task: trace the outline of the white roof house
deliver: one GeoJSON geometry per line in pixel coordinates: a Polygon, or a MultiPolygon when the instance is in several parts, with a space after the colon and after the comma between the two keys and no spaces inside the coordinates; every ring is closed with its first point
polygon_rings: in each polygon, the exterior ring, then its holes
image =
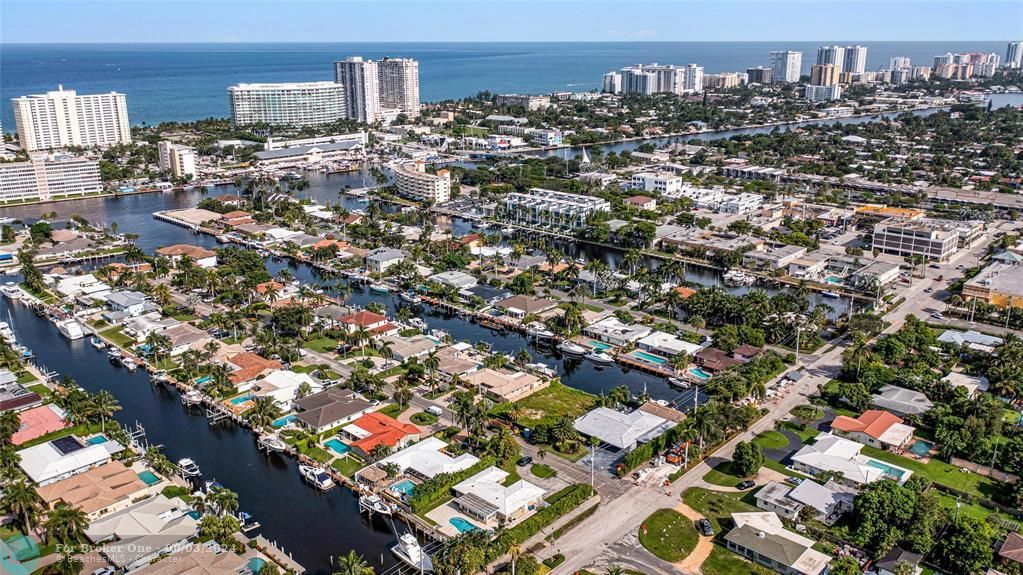
{"type": "Polygon", "coordinates": [[[460,290],[476,286],[478,282],[476,278],[466,273],[454,270],[439,273],[429,276],[428,280],[436,282],[446,286],[453,287],[460,290]]]}
{"type": "Polygon", "coordinates": [[[675,423],[663,418],[641,410],[636,410],[630,413],[625,413],[604,407],[598,407],[575,420],[574,427],[578,432],[588,436],[595,437],[619,449],[630,450],[636,447],[640,443],[648,441],[662,434],[673,427],[675,423]]]}
{"type": "Polygon", "coordinates": [[[649,335],[637,341],[637,345],[640,349],[657,353],[661,355],[672,357],[682,353],[692,356],[702,350],[703,346],[686,341],[679,338],[674,335],[659,331],[655,331],[649,335]]]}
{"type": "Polygon", "coordinates": [[[499,468],[492,466],[454,486],[454,491],[458,497],[456,504],[460,507],[470,511],[480,519],[485,521],[496,517],[506,519],[511,519],[519,517],[538,506],[546,491],[538,486],[521,479],[507,487],[503,483],[509,474],[499,468]]]}
{"type": "Polygon", "coordinates": [[[480,460],[476,457],[467,453],[454,457],[441,452],[448,445],[437,437],[430,437],[381,460],[378,464],[382,466],[393,462],[404,472],[410,471],[422,477],[431,478],[439,474],[460,471],[473,466],[480,460]]]}
{"type": "Polygon", "coordinates": [[[884,385],[872,398],[874,405],[887,410],[898,415],[906,415],[921,414],[933,408],[933,404],[923,393],[892,385],[884,385]]]}
{"type": "Polygon", "coordinates": [[[127,570],[144,565],[159,555],[180,550],[197,532],[199,523],[187,513],[192,509],[180,498],[169,499],[162,495],[157,495],[118,512],[107,515],[92,522],[85,533],[90,541],[97,544],[102,543],[99,548],[109,561],[116,566],[127,570]]]}
{"type": "Polygon", "coordinates": [[[307,374],[284,370],[279,370],[270,373],[264,378],[254,382],[254,387],[257,388],[256,395],[272,397],[277,403],[289,406],[295,400],[299,386],[303,383],[308,383],[313,394],[323,390],[323,385],[315,380],[307,374]]]}
{"type": "Polygon", "coordinates": [[[629,343],[634,343],[643,338],[649,335],[653,330],[649,327],[637,324],[625,324],[617,318],[612,316],[599,321],[590,325],[584,329],[584,333],[605,342],[615,345],[623,345],[629,343]]]}
{"type": "Polygon", "coordinates": [[[837,472],[842,474],[842,481],[849,484],[858,485],[870,483],[886,477],[897,480],[901,485],[912,475],[912,471],[865,456],[861,454],[862,444],[827,433],[820,433],[814,444],[805,446],[792,456],[792,469],[814,475],[824,472],[837,472]]]}
{"type": "Polygon", "coordinates": [[[125,449],[118,442],[111,440],[98,444],[87,444],[77,437],[70,435],[17,451],[20,458],[19,465],[31,480],[41,486],[61,480],[86,471],[110,461],[113,455],[125,449]]]}
{"type": "Polygon", "coordinates": [[[995,348],[1003,342],[1002,338],[986,335],[972,330],[967,331],[945,330],[936,340],[941,343],[950,343],[967,347],[975,351],[979,351],[989,353],[993,352],[995,348]]]}
{"type": "Polygon", "coordinates": [[[90,295],[102,292],[109,291],[110,287],[96,278],[92,273],[64,278],[58,281],[55,289],[64,297],[80,295],[90,295]]]}
{"type": "Polygon", "coordinates": [[[974,376],[959,372],[953,371],[941,379],[954,387],[961,387],[966,389],[968,397],[973,398],[980,392],[988,391],[989,386],[989,381],[986,377],[980,376],[974,376]]]}

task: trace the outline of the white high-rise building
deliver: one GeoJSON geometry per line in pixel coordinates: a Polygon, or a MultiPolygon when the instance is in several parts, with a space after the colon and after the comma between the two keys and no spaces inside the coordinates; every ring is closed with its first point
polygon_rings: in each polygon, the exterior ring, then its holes
{"type": "Polygon", "coordinates": [[[818,49],[816,64],[820,65],[833,64],[836,69],[836,74],[840,74],[843,70],[845,62],[845,47],[841,46],[834,45],[830,46],[824,46],[818,49]]]}
{"type": "Polygon", "coordinates": [[[866,72],[867,56],[867,46],[855,45],[853,46],[846,46],[844,49],[844,61],[841,72],[860,74],[866,72]]]}
{"type": "Polygon", "coordinates": [[[607,93],[618,94],[622,92],[622,72],[613,72],[604,73],[602,83],[602,91],[607,93]]]}
{"type": "Polygon", "coordinates": [[[902,56],[898,56],[890,58],[889,70],[893,70],[910,69],[912,66],[910,57],[902,56]]]}
{"type": "Polygon", "coordinates": [[[377,62],[379,99],[380,107],[396,109],[411,118],[418,117],[420,110],[419,85],[419,62],[413,59],[391,58],[385,58],[377,62]]]}
{"type": "Polygon", "coordinates": [[[843,91],[841,85],[836,84],[832,85],[806,85],[804,95],[806,100],[811,101],[827,101],[840,99],[843,91]]]}
{"type": "Polygon", "coordinates": [[[802,58],[802,52],[785,50],[787,51],[772,51],[770,54],[770,62],[772,70],[772,81],[778,83],[793,83],[798,82],[801,74],[802,58]]]}
{"type": "Polygon", "coordinates": [[[115,92],[91,95],[77,95],[74,90],[65,90],[59,85],[57,90],[37,95],[23,96],[12,99],[17,130],[21,147],[28,151],[64,148],[70,146],[106,146],[131,143],[131,135],[125,95],[115,92]]]}
{"type": "Polygon", "coordinates": [[[32,154],[30,161],[20,162],[0,163],[0,202],[43,200],[43,201],[102,192],[103,188],[101,182],[98,161],[70,156],[57,156],[44,153],[32,154]]]}
{"type": "Polygon", "coordinates": [[[689,94],[702,92],[703,86],[703,67],[693,64],[684,66],[670,65],[662,65],[654,63],[623,68],[618,72],[610,72],[604,75],[605,88],[619,80],[614,74],[621,76],[617,87],[621,93],[650,95],[660,93],[689,94]]]}
{"type": "Polygon", "coordinates": [[[335,80],[338,85],[342,86],[344,91],[346,115],[349,118],[368,123],[374,123],[380,119],[380,108],[377,63],[371,60],[364,60],[360,57],[350,57],[343,61],[335,62],[335,80]]]}
{"type": "Polygon", "coordinates": [[[697,93],[702,92],[703,86],[704,67],[692,63],[687,65],[683,85],[683,93],[697,93]]]}
{"type": "Polygon", "coordinates": [[[228,88],[231,109],[232,121],[237,127],[263,123],[271,125],[302,126],[321,125],[335,122],[346,117],[344,113],[344,93],[342,87],[333,82],[322,82],[237,84],[228,88]]]}
{"type": "Polygon", "coordinates": [[[195,150],[191,147],[166,141],[160,141],[158,144],[159,158],[158,157],[160,170],[165,170],[169,172],[173,178],[178,179],[196,175],[196,157],[195,150]]]}
{"type": "Polygon", "coordinates": [[[1019,68],[1023,67],[1023,41],[1008,42],[1006,50],[1005,66],[1012,68],[1019,68]]]}

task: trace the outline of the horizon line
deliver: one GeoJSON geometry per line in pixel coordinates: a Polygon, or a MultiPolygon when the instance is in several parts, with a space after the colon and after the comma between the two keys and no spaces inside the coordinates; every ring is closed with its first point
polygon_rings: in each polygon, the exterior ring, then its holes
{"type": "Polygon", "coordinates": [[[76,45],[80,44],[103,45],[169,45],[214,44],[230,45],[245,44],[501,44],[580,44],[584,43],[609,44],[640,43],[644,44],[673,43],[764,43],[768,42],[835,43],[855,42],[922,43],[947,42],[951,43],[972,42],[999,43],[1020,41],[999,39],[912,40],[864,39],[852,40],[784,39],[742,40],[653,40],[632,39],[626,40],[492,40],[485,41],[477,40],[360,40],[347,41],[327,40],[246,40],[233,41],[217,40],[168,41],[124,41],[120,42],[83,40],[70,42],[48,41],[0,42],[0,46],[5,45],[76,45]]]}

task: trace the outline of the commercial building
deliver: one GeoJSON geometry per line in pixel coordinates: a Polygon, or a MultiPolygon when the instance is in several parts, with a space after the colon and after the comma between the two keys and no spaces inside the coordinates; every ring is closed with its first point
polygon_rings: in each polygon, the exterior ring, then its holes
{"type": "Polygon", "coordinates": [[[346,117],[368,123],[374,123],[383,119],[387,111],[394,114],[402,113],[415,118],[419,113],[419,69],[417,60],[385,58],[379,61],[365,60],[360,57],[350,57],[342,61],[335,62],[335,82],[343,88],[345,103],[346,117]]]}
{"type": "Polygon", "coordinates": [[[659,172],[640,172],[633,174],[631,181],[631,187],[636,190],[640,190],[650,192],[655,192],[665,195],[674,195],[679,193],[682,189],[684,181],[681,177],[671,172],[659,172]]]}
{"type": "Polygon", "coordinates": [[[843,91],[840,85],[821,86],[813,85],[806,85],[804,95],[805,99],[812,102],[821,101],[828,101],[840,99],[843,91]]]}
{"type": "Polygon", "coordinates": [[[256,152],[254,156],[262,166],[308,164],[315,164],[323,162],[338,161],[361,162],[365,156],[365,145],[355,140],[346,140],[333,143],[329,143],[278,148],[256,152]]]}
{"type": "Polygon", "coordinates": [[[125,95],[115,92],[92,95],[77,95],[74,90],[66,90],[60,85],[57,90],[41,94],[12,98],[16,126],[21,147],[27,151],[64,148],[70,146],[92,147],[131,143],[131,135],[125,95]]]}
{"type": "Polygon", "coordinates": [[[962,290],[962,295],[965,300],[976,299],[989,304],[1005,308],[1023,308],[1023,265],[998,262],[989,265],[965,283],[962,290]]]}
{"type": "Polygon", "coordinates": [[[772,51],[770,54],[770,60],[772,71],[772,81],[776,83],[791,83],[798,82],[801,74],[802,56],[802,52],[786,50],[784,51],[772,51]]]}
{"type": "Polygon", "coordinates": [[[577,229],[585,226],[590,215],[598,211],[610,212],[610,203],[602,198],[554,191],[534,187],[528,194],[512,193],[506,195],[503,208],[505,220],[520,224],[565,229],[577,229]]]}
{"type": "Polygon", "coordinates": [[[520,125],[506,125],[498,125],[498,133],[523,137],[544,146],[560,146],[563,141],[563,133],[559,130],[553,129],[533,128],[520,125]]]}
{"type": "Polygon", "coordinates": [[[547,107],[551,105],[551,100],[549,96],[514,94],[503,94],[496,97],[495,101],[498,106],[521,107],[529,111],[535,111],[547,107]]]}
{"type": "Polygon", "coordinates": [[[805,247],[789,245],[762,251],[755,250],[744,253],[742,263],[744,267],[752,269],[773,271],[782,268],[788,268],[790,264],[794,262],[805,255],[807,251],[805,247]]]}
{"type": "Polygon", "coordinates": [[[323,82],[238,84],[228,88],[232,121],[235,126],[246,126],[256,124],[266,124],[278,126],[309,126],[329,124],[347,117],[345,111],[345,95],[343,87],[335,83],[324,81],[323,82]]]}
{"type": "Polygon", "coordinates": [[[191,147],[161,140],[158,144],[159,158],[158,160],[160,169],[169,172],[173,178],[178,179],[193,177],[196,175],[196,157],[195,150],[191,147]]]}
{"type": "Polygon", "coordinates": [[[1009,68],[1018,68],[1023,67],[1023,41],[1011,41],[1007,44],[1005,61],[1004,65],[1009,68]]]}
{"type": "Polygon", "coordinates": [[[368,134],[365,130],[348,134],[338,134],[306,138],[283,140],[272,138],[268,138],[264,146],[264,151],[271,151],[289,148],[309,146],[316,146],[346,142],[354,142],[366,147],[368,143],[368,134]]]}
{"type": "Polygon", "coordinates": [[[810,84],[817,86],[829,86],[837,84],[839,79],[836,67],[832,64],[818,64],[811,67],[810,84]]]}
{"type": "Polygon", "coordinates": [[[425,162],[419,160],[412,162],[404,162],[392,165],[392,171],[394,175],[398,194],[403,197],[418,201],[438,204],[450,201],[451,187],[451,181],[450,172],[446,169],[438,170],[435,174],[427,172],[425,162]]]}
{"type": "Polygon", "coordinates": [[[735,527],[725,535],[726,546],[730,550],[754,562],[765,566],[785,575],[826,575],[831,557],[814,549],[815,541],[784,528],[781,519],[774,512],[743,512],[730,514],[735,527]]]}
{"type": "Polygon", "coordinates": [[[773,78],[773,69],[769,67],[758,66],[756,67],[747,68],[746,72],[747,78],[747,83],[754,84],[767,84],[772,82],[773,78]]]}
{"type": "Polygon", "coordinates": [[[29,161],[23,162],[0,163],[0,202],[48,200],[99,193],[103,191],[100,175],[98,161],[70,156],[61,156],[38,153],[32,155],[29,161]]]}
{"type": "Polygon", "coordinates": [[[883,252],[902,256],[921,255],[932,261],[945,262],[960,249],[969,247],[983,235],[983,224],[979,222],[928,219],[906,220],[899,218],[891,218],[874,225],[873,248],[883,252]]]}
{"type": "Polygon", "coordinates": [[[689,94],[702,92],[703,86],[703,67],[693,64],[683,66],[652,63],[636,65],[623,68],[618,72],[611,72],[604,75],[602,84],[606,92],[608,88],[618,88],[614,93],[651,95],[661,93],[689,94]]]}

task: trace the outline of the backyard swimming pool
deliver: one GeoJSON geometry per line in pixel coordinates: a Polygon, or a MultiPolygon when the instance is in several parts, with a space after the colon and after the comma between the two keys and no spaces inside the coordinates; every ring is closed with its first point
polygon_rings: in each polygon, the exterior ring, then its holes
{"type": "Polygon", "coordinates": [[[597,351],[605,351],[613,347],[609,344],[595,340],[592,340],[587,343],[590,347],[597,351]]]}
{"type": "Polygon", "coordinates": [[[101,434],[88,439],[86,442],[90,445],[97,445],[105,443],[109,440],[107,437],[101,434]]]}
{"type": "Polygon", "coordinates": [[[460,517],[453,517],[449,519],[449,523],[458,530],[459,533],[464,533],[476,530],[478,528],[468,521],[460,517]]]}
{"type": "Polygon", "coordinates": [[[668,361],[661,357],[644,352],[642,351],[636,350],[632,352],[631,351],[630,355],[645,362],[657,365],[664,365],[668,361]]]}
{"type": "Polygon", "coordinates": [[[324,442],[324,445],[331,449],[333,451],[340,455],[345,455],[350,451],[350,447],[338,439],[334,438],[324,442]]]}
{"type": "Polygon", "coordinates": [[[253,557],[247,561],[247,566],[254,574],[258,575],[267,562],[259,557],[253,557]]]}
{"type": "Polygon", "coordinates": [[[297,416],[294,414],[290,414],[273,421],[271,425],[276,428],[283,427],[289,423],[295,420],[297,416]]]}
{"type": "Polygon", "coordinates": [[[238,405],[246,402],[251,400],[254,396],[251,394],[244,394],[246,395],[239,396],[230,400],[231,405],[238,405]]]}
{"type": "Polygon", "coordinates": [[[919,457],[926,457],[934,446],[934,444],[921,439],[916,439],[914,443],[908,448],[910,452],[919,457]]]}
{"type": "Polygon", "coordinates": [[[137,474],[140,480],[148,486],[155,485],[153,484],[159,483],[160,480],[155,474],[148,470],[146,470],[137,474]]]}
{"type": "Polygon", "coordinates": [[[415,483],[410,480],[406,479],[392,485],[390,488],[391,492],[402,494],[407,496],[411,496],[413,492],[415,487],[415,483]]]}
{"type": "Polygon", "coordinates": [[[828,276],[823,280],[827,283],[835,285],[839,285],[843,283],[843,282],[842,278],[835,276],[831,275],[833,276],[828,276]]]}
{"type": "Polygon", "coordinates": [[[874,459],[868,459],[865,463],[869,466],[880,470],[891,477],[897,480],[901,480],[906,472],[905,470],[895,467],[881,461],[874,459]]]}
{"type": "Polygon", "coordinates": [[[688,373],[694,377],[702,380],[711,379],[711,374],[706,372],[698,367],[693,367],[688,370],[688,373]]]}

